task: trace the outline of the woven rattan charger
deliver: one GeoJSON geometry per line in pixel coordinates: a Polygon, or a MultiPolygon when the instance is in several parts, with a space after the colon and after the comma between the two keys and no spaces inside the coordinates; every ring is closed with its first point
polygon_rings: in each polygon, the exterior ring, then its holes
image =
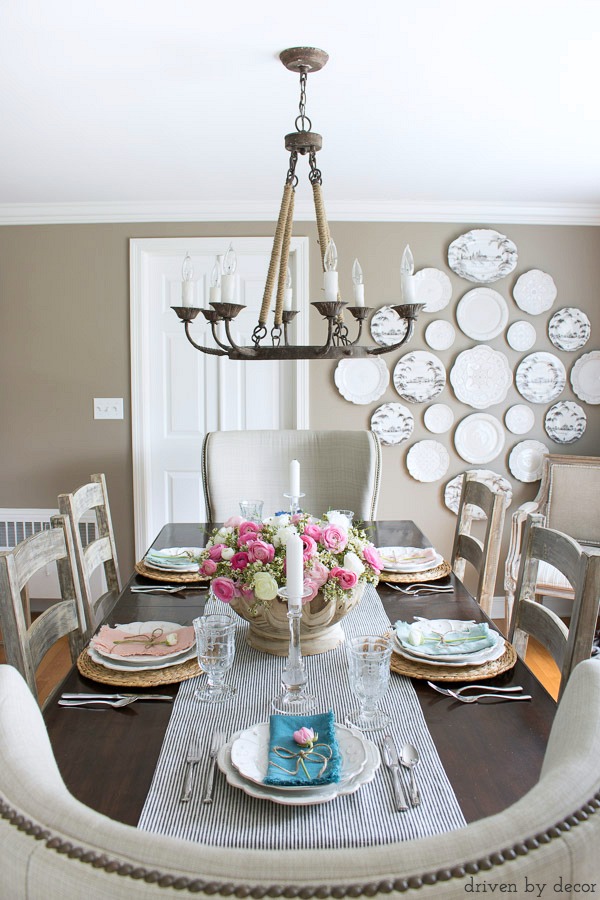
{"type": "Polygon", "coordinates": [[[196,583],[200,582],[205,583],[211,580],[206,576],[192,572],[180,573],[168,571],[162,572],[145,565],[143,561],[135,563],[135,571],[139,574],[149,579],[161,582],[178,583],[196,583]]]}
{"type": "Polygon", "coordinates": [[[404,573],[381,570],[379,577],[380,581],[392,583],[414,583],[434,581],[445,577],[450,574],[452,570],[450,564],[446,561],[442,561],[437,567],[420,572],[404,573]]]}
{"type": "Polygon", "coordinates": [[[77,667],[81,675],[97,682],[122,687],[149,687],[177,683],[202,674],[196,658],[190,659],[182,663],[153,670],[125,672],[109,669],[93,661],[86,649],[78,656],[77,667]]]}
{"type": "Polygon", "coordinates": [[[477,665],[469,665],[451,668],[443,665],[430,665],[406,658],[395,652],[392,653],[390,668],[392,672],[421,680],[454,682],[469,681],[476,681],[492,678],[514,667],[517,660],[517,655],[512,645],[506,642],[504,653],[498,659],[477,665]]]}

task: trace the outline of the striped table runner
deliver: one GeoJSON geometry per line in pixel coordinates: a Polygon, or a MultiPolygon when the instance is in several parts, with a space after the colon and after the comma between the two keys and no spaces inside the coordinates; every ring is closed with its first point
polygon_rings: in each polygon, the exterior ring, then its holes
{"type": "MultiPolygon", "coordinates": [[[[423,837],[462,827],[465,821],[425,723],[416,694],[410,680],[392,673],[389,689],[380,706],[392,715],[391,733],[399,749],[408,740],[418,748],[421,760],[416,772],[422,804],[404,813],[393,810],[391,775],[383,765],[372,781],[355,792],[323,804],[302,807],[286,806],[251,797],[227,784],[223,773],[216,773],[213,804],[203,804],[201,796],[211,735],[216,726],[230,735],[238,730],[269,719],[271,698],[278,693],[281,673],[286,660],[252,650],[245,641],[246,623],[239,620],[235,661],[228,680],[237,686],[237,696],[231,701],[213,706],[196,701],[193,694],[200,678],[181,683],[150,790],[139,821],[139,828],[183,839],[231,848],[280,849],[350,848],[423,837]],[[197,766],[194,793],[189,803],[179,802],[188,747],[199,734],[206,751],[204,761],[197,766]]],[[[358,704],[349,688],[344,646],[306,660],[310,691],[323,700],[323,709],[333,708],[337,722],[343,722],[346,714],[358,704]]],[[[390,623],[374,588],[368,586],[361,603],[341,621],[347,637],[384,632],[390,623]]],[[[223,605],[210,600],[206,612],[223,611],[223,605]]],[[[381,733],[372,738],[381,749],[381,733]]]]}

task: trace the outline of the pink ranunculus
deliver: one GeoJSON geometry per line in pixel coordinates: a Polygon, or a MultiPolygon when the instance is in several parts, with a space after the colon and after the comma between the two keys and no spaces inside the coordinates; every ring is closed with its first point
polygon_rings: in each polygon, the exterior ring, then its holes
{"type": "Polygon", "coordinates": [[[220,561],[222,557],[222,551],[226,545],[222,543],[217,544],[209,548],[209,559],[216,561],[220,561]]]}
{"type": "Polygon", "coordinates": [[[307,577],[318,586],[318,588],[322,587],[327,582],[329,575],[329,570],[324,564],[317,559],[314,559],[312,563],[311,567],[306,570],[307,577]]]}
{"type": "Polygon", "coordinates": [[[340,552],[345,549],[348,541],[348,536],[346,531],[342,528],[335,524],[329,524],[323,531],[322,542],[326,548],[334,551],[335,552],[340,552]]]}
{"type": "Polygon", "coordinates": [[[311,537],[314,541],[318,542],[322,540],[322,528],[315,523],[308,523],[304,530],[304,535],[311,537]]]}
{"type": "Polygon", "coordinates": [[[304,583],[304,588],[309,588],[311,593],[307,595],[302,598],[302,603],[303,605],[311,602],[317,594],[319,590],[320,586],[313,580],[309,578],[305,578],[304,583]]]}
{"type": "Polygon", "coordinates": [[[236,527],[241,525],[244,520],[242,516],[238,515],[233,515],[228,518],[224,523],[224,527],[236,527]]]}
{"type": "Polygon", "coordinates": [[[301,522],[303,517],[301,513],[298,513],[291,516],[290,521],[291,524],[296,525],[300,522],[301,522]]]}
{"type": "Polygon", "coordinates": [[[236,595],[236,585],[232,579],[224,577],[218,577],[211,582],[212,590],[216,598],[228,604],[236,595]]]}
{"type": "Polygon", "coordinates": [[[249,532],[253,532],[255,536],[261,529],[261,525],[257,523],[249,521],[243,521],[239,527],[239,535],[240,539],[249,532]]]}
{"type": "Polygon", "coordinates": [[[363,550],[363,557],[366,563],[379,572],[384,568],[384,564],[376,548],[372,544],[367,544],[363,550]]]}
{"type": "Polygon", "coordinates": [[[230,562],[232,569],[239,570],[245,569],[249,562],[249,556],[248,552],[244,551],[240,551],[235,553],[230,562]]]}
{"type": "Polygon", "coordinates": [[[217,564],[214,560],[210,559],[205,560],[200,569],[200,573],[206,576],[211,577],[216,572],[217,568],[217,564]]]}
{"type": "Polygon", "coordinates": [[[241,583],[238,587],[238,592],[240,597],[247,601],[255,600],[253,589],[249,586],[241,583]]]}
{"type": "Polygon", "coordinates": [[[315,540],[305,532],[300,536],[303,544],[303,558],[304,562],[305,562],[315,556],[317,552],[317,544],[315,540]]]}
{"type": "Polygon", "coordinates": [[[265,564],[267,564],[274,559],[275,549],[273,545],[259,539],[254,540],[248,540],[247,545],[247,550],[250,563],[251,562],[259,562],[265,564]]]}
{"type": "Polygon", "coordinates": [[[339,582],[341,589],[348,590],[356,586],[358,581],[358,577],[356,573],[339,567],[333,567],[330,573],[330,579],[335,578],[339,582]]]}

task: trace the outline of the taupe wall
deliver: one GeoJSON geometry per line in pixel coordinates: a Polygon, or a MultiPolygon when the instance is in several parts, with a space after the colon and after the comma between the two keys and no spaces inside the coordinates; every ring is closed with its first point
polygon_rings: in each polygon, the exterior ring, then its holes
{"type": "MultiPolygon", "coordinates": [[[[135,237],[270,235],[273,229],[262,223],[155,224],[21,226],[0,228],[1,446],[0,507],[54,507],[57,494],[83,483],[93,471],[106,472],[122,568],[125,573],[133,566],[133,541],[129,361],[129,239],[135,237]],[[124,421],[94,421],[91,402],[94,396],[125,397],[124,421]]],[[[510,322],[527,317],[538,330],[536,348],[558,353],[568,370],[581,353],[600,348],[600,234],[597,227],[491,225],[509,236],[517,245],[520,261],[514,274],[492,285],[509,301],[510,322]],[[551,312],[530,318],[515,306],[510,291],[519,273],[536,267],[552,274],[560,294],[551,312]],[[572,354],[558,352],[546,338],[549,315],[565,304],[584,308],[592,323],[592,337],[584,349],[572,354]]],[[[364,271],[367,304],[376,307],[398,301],[400,256],[406,243],[411,243],[417,269],[432,265],[449,273],[455,290],[450,306],[439,313],[423,315],[409,348],[427,348],[424,339],[425,326],[435,318],[448,318],[455,323],[454,309],[461,296],[474,286],[447,269],[447,244],[476,224],[330,223],[340,258],[340,285],[344,295],[351,296],[351,265],[357,255],[364,271]]],[[[451,462],[447,477],[434,484],[418,484],[406,473],[406,450],[416,440],[433,437],[423,426],[424,403],[414,406],[415,430],[409,443],[385,449],[380,518],[414,518],[440,550],[449,554],[455,518],[442,503],[446,480],[469,467],[453,450],[452,432],[436,437],[449,449],[451,462]]],[[[310,363],[311,428],[368,428],[372,412],[384,401],[401,401],[391,385],[381,400],[366,406],[351,405],[340,396],[333,383],[334,362],[310,363]]],[[[583,439],[565,448],[550,441],[542,428],[547,405],[535,405],[536,426],[526,437],[542,440],[556,452],[596,455],[600,454],[600,408],[583,404],[589,419],[583,439]]],[[[506,431],[505,452],[487,466],[510,478],[514,491],[513,507],[535,495],[538,484],[523,484],[512,479],[507,467],[508,453],[520,439],[506,431]]],[[[321,286],[315,231],[308,223],[299,223],[294,232],[311,236],[311,299],[318,299],[321,286]]],[[[474,345],[457,327],[457,339],[452,349],[438,354],[449,370],[459,351],[474,345]]],[[[436,400],[453,406],[457,421],[475,411],[457,402],[449,385],[436,400]]],[[[510,350],[503,334],[490,345],[505,352],[513,366],[525,355],[510,350]]],[[[522,400],[513,386],[505,402],[486,411],[501,417],[508,406],[522,400]]],[[[385,357],[391,372],[402,351],[385,357]]],[[[560,399],[575,399],[569,384],[560,399]]],[[[312,323],[313,340],[318,340],[317,322],[312,323]]]]}

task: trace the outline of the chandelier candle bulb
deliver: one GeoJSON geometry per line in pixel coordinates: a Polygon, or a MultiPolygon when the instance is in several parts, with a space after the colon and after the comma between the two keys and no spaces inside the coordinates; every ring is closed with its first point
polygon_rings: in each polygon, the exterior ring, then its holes
{"type": "Polygon", "coordinates": [[[221,301],[221,274],[219,260],[217,258],[212,269],[211,274],[209,297],[209,302],[212,303],[221,301]]]}
{"type": "Polygon", "coordinates": [[[291,311],[292,307],[292,300],[293,296],[292,285],[292,280],[290,268],[288,266],[287,270],[285,286],[284,301],[283,309],[286,311],[291,311]]]}
{"type": "Polygon", "coordinates": [[[194,272],[190,255],[187,252],[182,266],[182,305],[185,307],[193,307],[193,276],[194,272]]]}
{"type": "Polygon", "coordinates": [[[406,245],[403,254],[401,264],[401,290],[403,303],[415,303],[415,289],[413,273],[414,273],[414,259],[409,245],[406,245]]]}
{"type": "Polygon", "coordinates": [[[325,300],[329,302],[335,302],[338,298],[338,292],[337,249],[333,240],[330,240],[325,253],[323,262],[324,268],[324,277],[323,281],[325,296],[325,300]]]}
{"type": "Polygon", "coordinates": [[[233,303],[235,299],[235,273],[237,265],[237,259],[231,243],[223,260],[223,274],[221,280],[221,296],[222,302],[229,303],[233,303]]]}
{"type": "Polygon", "coordinates": [[[364,291],[364,285],[362,269],[358,260],[359,259],[355,259],[353,264],[352,273],[352,278],[354,286],[354,300],[356,306],[365,306],[364,291]]]}
{"type": "Polygon", "coordinates": [[[286,541],[286,580],[288,600],[288,609],[290,612],[301,609],[304,584],[303,579],[303,544],[299,534],[291,534],[286,541]]]}

